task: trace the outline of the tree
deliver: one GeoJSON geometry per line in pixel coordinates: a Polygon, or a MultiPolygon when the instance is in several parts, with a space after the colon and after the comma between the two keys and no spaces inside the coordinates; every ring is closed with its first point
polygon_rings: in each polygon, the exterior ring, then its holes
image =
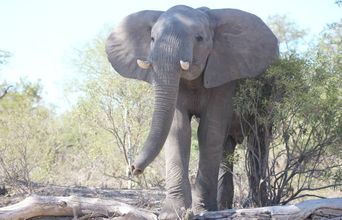
{"type": "Polygon", "coordinates": [[[45,157],[49,157],[47,144],[49,140],[49,130],[50,111],[41,105],[41,96],[40,98],[41,87],[39,83],[29,83],[22,80],[14,86],[2,99],[0,103],[0,151],[2,152],[0,156],[0,181],[21,191],[32,191],[32,178],[37,179],[43,179],[44,175],[43,171],[47,161],[45,157]]]}
{"type": "MultiPolygon", "coordinates": [[[[244,107],[249,109],[249,111],[242,109],[237,110],[237,113],[240,117],[244,135],[246,137],[246,167],[248,175],[249,189],[249,196],[251,199],[251,203],[257,206],[262,206],[267,205],[268,201],[267,194],[267,183],[264,181],[267,175],[267,171],[269,156],[269,146],[271,141],[273,126],[274,125],[273,118],[268,118],[267,123],[260,119],[267,117],[268,115],[272,115],[271,108],[272,103],[268,103],[272,97],[272,86],[274,82],[271,80],[266,80],[266,78],[261,77],[257,80],[253,82],[256,84],[250,85],[249,81],[242,82],[240,87],[242,90],[247,89],[244,94],[250,97],[250,102],[244,107]],[[259,95],[251,98],[251,94],[257,94],[259,95]],[[249,91],[245,86],[252,86],[249,91]]],[[[285,58],[289,56],[298,49],[298,44],[302,42],[306,34],[305,30],[298,28],[294,22],[290,21],[288,17],[284,16],[277,15],[269,17],[269,18],[267,23],[278,38],[280,46],[280,56],[285,58]]]]}
{"type": "Polygon", "coordinates": [[[303,43],[304,38],[307,34],[307,31],[297,26],[295,22],[291,21],[286,15],[275,15],[269,17],[267,23],[273,32],[277,36],[280,46],[280,50],[282,53],[282,55],[286,55],[288,53],[290,54],[298,50],[298,48],[299,44],[303,43]]]}
{"type": "Polygon", "coordinates": [[[293,200],[307,196],[319,196],[316,192],[323,189],[342,186],[340,169],[342,165],[341,156],[341,138],[342,118],[340,110],[341,102],[341,45],[340,30],[339,25],[333,25],[323,33],[320,43],[316,48],[312,48],[304,58],[296,54],[288,53],[282,58],[257,80],[248,80],[241,85],[236,101],[236,108],[242,120],[242,126],[248,137],[246,142],[247,158],[246,168],[249,176],[250,192],[252,205],[259,206],[289,203],[293,200]]]}

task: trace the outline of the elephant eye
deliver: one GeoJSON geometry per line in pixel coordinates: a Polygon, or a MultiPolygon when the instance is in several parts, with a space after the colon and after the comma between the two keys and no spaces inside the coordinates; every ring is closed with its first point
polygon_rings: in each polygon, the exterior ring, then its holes
{"type": "Polygon", "coordinates": [[[151,42],[154,42],[155,38],[154,40],[154,37],[151,37],[151,42]]]}
{"type": "Polygon", "coordinates": [[[198,42],[203,41],[203,37],[199,35],[198,35],[195,37],[198,42]]]}

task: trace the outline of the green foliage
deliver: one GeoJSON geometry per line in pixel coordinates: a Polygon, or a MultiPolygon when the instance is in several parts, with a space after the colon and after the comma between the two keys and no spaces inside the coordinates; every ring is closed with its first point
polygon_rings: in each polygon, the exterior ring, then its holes
{"type": "Polygon", "coordinates": [[[311,49],[304,59],[295,54],[288,53],[276,63],[268,69],[266,73],[256,80],[247,80],[241,84],[235,100],[235,110],[241,116],[246,133],[255,132],[259,127],[272,128],[271,137],[267,137],[270,144],[269,148],[270,152],[267,175],[268,193],[269,204],[287,203],[292,200],[301,197],[309,191],[324,188],[342,186],[340,170],[342,165],[341,139],[342,125],[341,99],[342,95],[341,84],[342,80],[341,71],[341,30],[339,24],[334,24],[324,33],[319,45],[311,49]]]}

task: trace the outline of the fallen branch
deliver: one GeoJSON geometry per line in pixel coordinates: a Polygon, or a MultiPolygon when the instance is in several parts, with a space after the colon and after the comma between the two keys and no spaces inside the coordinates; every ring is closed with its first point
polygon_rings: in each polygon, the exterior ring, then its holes
{"type": "Polygon", "coordinates": [[[0,208],[0,220],[12,220],[27,219],[40,216],[71,216],[76,219],[81,217],[85,219],[94,217],[115,218],[113,217],[123,216],[132,219],[152,220],[156,220],[157,216],[152,212],[141,210],[132,206],[117,201],[94,198],[78,197],[73,196],[65,197],[37,196],[31,196],[16,204],[6,207],[0,208]]]}
{"type": "Polygon", "coordinates": [[[196,220],[213,219],[257,219],[261,220],[272,219],[283,220],[287,219],[298,220],[306,219],[310,216],[310,219],[342,219],[342,198],[336,198],[332,199],[324,199],[310,200],[299,203],[295,205],[277,206],[266,207],[258,208],[230,210],[211,212],[204,213],[199,216],[195,217],[196,220]]]}
{"type": "MultiPolygon", "coordinates": [[[[156,220],[158,215],[146,210],[142,210],[126,204],[117,201],[93,198],[79,197],[72,196],[68,197],[32,196],[16,204],[6,207],[0,208],[0,220],[12,220],[27,219],[35,217],[48,216],[65,216],[74,217],[74,219],[93,219],[98,218],[142,220],[156,220]]],[[[250,209],[236,209],[204,213],[193,218],[199,220],[208,219],[258,219],[262,220],[271,219],[293,219],[297,220],[309,218],[312,219],[342,219],[342,198],[337,198],[333,199],[326,199],[310,200],[294,205],[266,207],[250,209]]]]}

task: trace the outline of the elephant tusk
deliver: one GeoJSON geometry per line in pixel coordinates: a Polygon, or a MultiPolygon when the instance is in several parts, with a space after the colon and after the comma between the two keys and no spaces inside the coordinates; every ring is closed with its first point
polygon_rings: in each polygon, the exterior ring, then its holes
{"type": "Polygon", "coordinates": [[[137,63],[140,68],[144,69],[148,69],[150,67],[150,63],[148,61],[144,61],[139,59],[137,59],[137,63]]]}
{"type": "Polygon", "coordinates": [[[182,69],[186,71],[189,70],[189,66],[190,66],[189,62],[184,61],[180,60],[180,64],[182,69]]]}

